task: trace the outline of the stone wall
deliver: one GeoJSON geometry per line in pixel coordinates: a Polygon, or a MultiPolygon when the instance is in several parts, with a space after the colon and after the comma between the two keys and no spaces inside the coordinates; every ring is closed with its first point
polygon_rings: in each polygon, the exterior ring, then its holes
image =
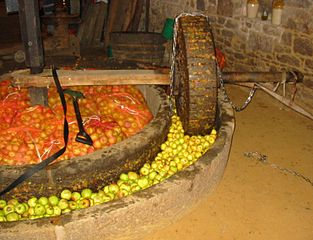
{"type": "MultiPolygon", "coordinates": [[[[282,24],[278,26],[272,24],[270,18],[263,22],[260,17],[253,19],[249,19],[245,16],[246,10],[246,0],[178,0],[171,2],[164,0],[153,0],[151,6],[151,30],[159,32],[161,31],[166,18],[172,18],[183,12],[188,12],[201,11],[208,15],[211,19],[217,47],[220,48],[226,57],[226,66],[225,71],[266,71],[297,70],[301,72],[305,75],[304,83],[299,85],[296,99],[303,108],[313,113],[313,23],[313,0],[285,0],[285,5],[282,18],[282,24]]],[[[269,5],[267,0],[263,0],[264,6],[269,5]]],[[[271,15],[271,9],[269,8],[269,12],[271,15]]],[[[262,10],[262,5],[260,11],[260,15],[262,10]]]]}

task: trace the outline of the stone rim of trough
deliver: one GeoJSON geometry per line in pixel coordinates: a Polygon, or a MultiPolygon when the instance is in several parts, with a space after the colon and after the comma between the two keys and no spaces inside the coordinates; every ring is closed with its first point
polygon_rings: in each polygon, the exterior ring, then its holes
{"type": "Polygon", "coordinates": [[[20,237],[24,239],[86,239],[99,239],[114,240],[141,239],[155,229],[164,227],[176,221],[189,211],[202,199],[208,196],[213,190],[222,178],[228,159],[235,125],[233,111],[229,103],[219,100],[221,123],[216,141],[211,149],[200,158],[197,162],[172,176],[161,183],[123,198],[102,204],[72,212],[53,218],[47,218],[8,223],[0,224],[0,238],[3,237],[8,240],[20,237]]]}
{"type": "MultiPolygon", "coordinates": [[[[170,124],[170,117],[171,115],[169,98],[163,89],[156,86],[143,85],[145,86],[138,85],[137,87],[144,95],[154,117],[140,132],[120,142],[108,147],[83,156],[79,156],[72,159],[55,163],[46,167],[45,171],[41,170],[9,192],[4,195],[6,199],[12,198],[25,199],[34,196],[58,194],[65,188],[75,191],[80,191],[81,189],[89,187],[95,190],[99,184],[108,184],[117,179],[121,173],[122,166],[129,171],[138,171],[142,165],[159,151],[159,147],[166,137],[170,124]],[[152,94],[155,98],[152,99],[157,103],[152,103],[150,98],[146,98],[148,94],[152,94]]],[[[0,188],[4,189],[4,187],[10,184],[12,180],[17,178],[32,165],[22,166],[0,166],[0,188]]]]}

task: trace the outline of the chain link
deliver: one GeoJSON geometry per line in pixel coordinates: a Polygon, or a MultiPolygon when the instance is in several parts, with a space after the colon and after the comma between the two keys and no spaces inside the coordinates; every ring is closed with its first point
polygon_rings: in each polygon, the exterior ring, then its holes
{"type": "Polygon", "coordinates": [[[277,164],[269,162],[267,156],[258,152],[246,152],[245,151],[244,156],[248,158],[257,160],[264,164],[266,164],[273,168],[285,173],[287,173],[298,177],[310,184],[312,187],[313,185],[313,181],[309,178],[301,174],[296,171],[286,168],[282,167],[277,164]]]}
{"type": "Polygon", "coordinates": [[[254,96],[257,89],[257,87],[254,83],[254,86],[252,87],[246,100],[243,104],[242,106],[238,107],[234,104],[227,93],[224,83],[223,76],[222,78],[222,73],[219,67],[217,65],[217,77],[219,81],[220,85],[220,88],[223,94],[224,98],[225,101],[229,102],[233,109],[237,112],[239,112],[245,109],[249,104],[254,96]]]}

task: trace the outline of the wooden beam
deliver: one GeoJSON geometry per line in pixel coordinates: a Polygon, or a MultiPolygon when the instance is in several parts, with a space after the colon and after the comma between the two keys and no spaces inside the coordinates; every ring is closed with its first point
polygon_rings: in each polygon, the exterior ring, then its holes
{"type": "Polygon", "coordinates": [[[139,27],[141,17],[143,10],[144,4],[144,0],[138,0],[136,7],[136,9],[134,17],[131,28],[132,33],[133,32],[137,32],[139,27]]]}
{"type": "Polygon", "coordinates": [[[25,50],[26,56],[26,66],[30,68],[32,73],[39,73],[42,71],[44,64],[44,59],[42,43],[40,25],[39,12],[39,8],[38,1],[33,1],[19,0],[19,18],[22,38],[25,50]]]}
{"type": "Polygon", "coordinates": [[[106,30],[104,38],[104,45],[106,49],[109,45],[110,39],[110,34],[112,31],[114,22],[117,14],[116,15],[118,8],[119,4],[119,0],[109,1],[109,6],[108,17],[106,25],[106,30]]]}
{"type": "MultiPolygon", "coordinates": [[[[43,46],[42,42],[41,33],[39,13],[39,6],[38,1],[19,0],[19,18],[22,38],[24,46],[26,58],[26,66],[30,68],[30,72],[33,74],[41,73],[43,71],[44,61],[43,46]]],[[[47,90],[38,88],[29,88],[29,93],[32,105],[36,105],[39,104],[43,105],[47,105],[47,90]]]]}
{"type": "Polygon", "coordinates": [[[145,32],[149,32],[150,18],[150,0],[146,0],[146,4],[145,9],[146,13],[145,11],[145,32]]]}
{"type": "MultiPolygon", "coordinates": [[[[169,69],[162,69],[160,70],[58,70],[58,75],[60,82],[62,86],[75,86],[79,85],[83,86],[98,85],[139,85],[143,84],[152,85],[170,85],[170,80],[169,69]]],[[[52,75],[52,71],[49,69],[45,69],[43,73],[34,75],[30,74],[29,70],[18,70],[11,73],[12,79],[12,85],[22,87],[48,87],[54,85],[54,81],[52,75]]]]}

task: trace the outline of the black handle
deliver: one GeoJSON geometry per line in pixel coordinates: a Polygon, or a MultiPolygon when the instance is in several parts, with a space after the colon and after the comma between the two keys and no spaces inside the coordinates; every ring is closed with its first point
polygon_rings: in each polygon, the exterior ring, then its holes
{"type": "Polygon", "coordinates": [[[79,129],[79,131],[76,136],[75,141],[92,146],[93,144],[93,142],[91,138],[86,132],[84,128],[82,119],[79,107],[77,98],[73,96],[72,95],[73,103],[73,104],[77,121],[79,129]]]}

